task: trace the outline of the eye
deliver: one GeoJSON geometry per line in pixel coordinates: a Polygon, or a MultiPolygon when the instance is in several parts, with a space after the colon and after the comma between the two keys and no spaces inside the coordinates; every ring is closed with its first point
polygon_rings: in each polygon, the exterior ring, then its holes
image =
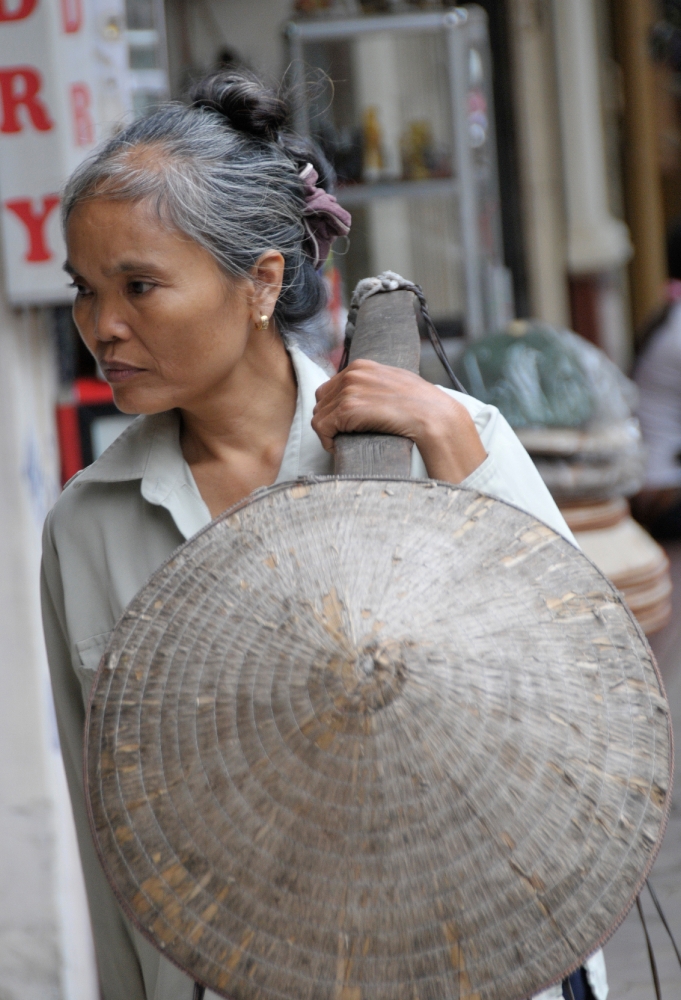
{"type": "Polygon", "coordinates": [[[155,287],[154,283],[148,281],[138,280],[133,280],[128,283],[128,290],[134,295],[142,295],[149,291],[155,287]]]}
{"type": "Polygon", "coordinates": [[[85,285],[81,282],[75,279],[67,285],[70,288],[76,289],[77,297],[83,297],[87,295],[91,294],[85,285]]]}

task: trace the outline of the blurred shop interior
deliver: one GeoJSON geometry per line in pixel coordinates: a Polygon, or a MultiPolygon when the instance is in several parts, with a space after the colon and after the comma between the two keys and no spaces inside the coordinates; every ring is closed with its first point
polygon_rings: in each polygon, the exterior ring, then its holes
{"type": "MultiPolygon", "coordinates": [[[[681,4],[674,0],[486,0],[480,4],[338,0],[259,0],[257,7],[239,0],[125,0],[132,115],[168,98],[181,99],[193,79],[221,65],[250,66],[290,95],[296,127],[318,140],[337,171],[339,199],[353,214],[352,239],[339,245],[326,267],[330,303],[324,329],[308,339],[319,356],[337,360],[349,295],[358,279],[390,268],[421,283],[447,351],[455,358],[464,342],[504,328],[512,319],[527,317],[574,330],[599,346],[626,372],[631,366],[637,331],[662,303],[666,277],[665,230],[681,213],[681,4]]],[[[60,384],[59,427],[63,481],[99,454],[126,422],[112,410],[107,385],[97,382],[93,362],[74,334],[67,305],[53,311],[60,384]]],[[[423,370],[439,382],[445,375],[426,345],[423,370]]]]}

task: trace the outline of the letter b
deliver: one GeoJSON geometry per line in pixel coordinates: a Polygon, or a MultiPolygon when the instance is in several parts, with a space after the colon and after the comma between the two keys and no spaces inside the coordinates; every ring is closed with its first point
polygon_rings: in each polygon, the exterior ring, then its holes
{"type": "Polygon", "coordinates": [[[91,113],[91,106],[92,100],[89,88],[86,83],[76,83],[71,85],[70,92],[73,123],[75,141],[77,146],[85,146],[92,145],[95,140],[95,128],[91,113]]]}

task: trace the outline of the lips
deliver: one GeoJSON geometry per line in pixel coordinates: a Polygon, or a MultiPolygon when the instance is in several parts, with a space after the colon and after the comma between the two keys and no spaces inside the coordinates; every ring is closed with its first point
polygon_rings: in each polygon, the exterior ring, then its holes
{"type": "Polygon", "coordinates": [[[101,369],[104,376],[109,383],[119,383],[127,381],[146,370],[121,362],[110,361],[101,363],[101,369]]]}

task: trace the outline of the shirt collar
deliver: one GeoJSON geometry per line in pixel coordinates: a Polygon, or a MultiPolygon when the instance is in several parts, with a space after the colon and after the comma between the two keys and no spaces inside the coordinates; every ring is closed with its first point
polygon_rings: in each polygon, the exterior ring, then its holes
{"type": "MultiPolygon", "coordinates": [[[[141,492],[146,501],[167,508],[184,537],[188,538],[211,520],[210,514],[199,492],[190,469],[183,456],[179,440],[179,415],[174,409],[160,414],[138,417],[112,444],[99,459],[77,476],[78,485],[90,482],[119,482],[141,480],[141,492]]],[[[326,373],[295,346],[289,345],[289,351],[296,375],[298,387],[296,410],[276,482],[283,482],[307,473],[328,474],[332,471],[332,458],[323,448],[311,425],[316,389],[328,379],[326,373]]]]}
{"type": "Polygon", "coordinates": [[[297,347],[289,345],[289,351],[295,370],[298,388],[296,409],[276,483],[286,482],[308,473],[320,475],[331,474],[333,470],[333,460],[331,455],[325,451],[318,436],[311,427],[313,411],[316,404],[316,389],[328,380],[329,376],[297,347]]]}

